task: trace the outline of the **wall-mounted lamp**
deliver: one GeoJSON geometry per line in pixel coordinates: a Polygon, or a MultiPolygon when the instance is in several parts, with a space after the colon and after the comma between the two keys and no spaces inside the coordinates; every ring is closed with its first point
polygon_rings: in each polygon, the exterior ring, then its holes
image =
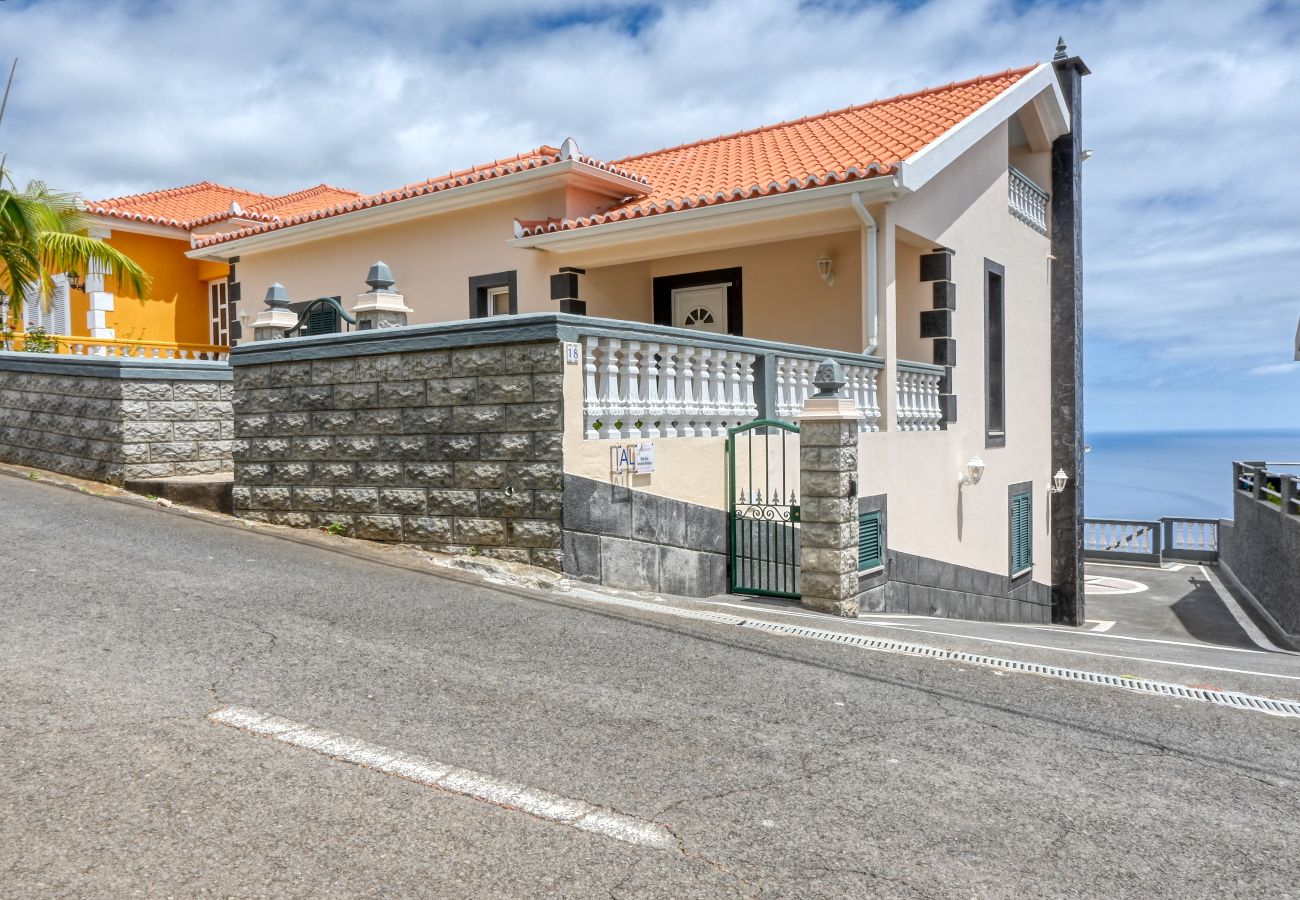
{"type": "Polygon", "coordinates": [[[984,473],[986,466],[982,459],[978,456],[973,456],[966,464],[959,476],[959,483],[963,486],[973,486],[979,483],[984,473]]]}
{"type": "Polygon", "coordinates": [[[1085,161],[1089,159],[1093,156],[1095,151],[1091,149],[1084,149],[1080,155],[1081,160],[1085,161]]]}
{"type": "Polygon", "coordinates": [[[71,290],[84,291],[84,280],[74,271],[69,271],[64,274],[68,285],[71,290]]]}
{"type": "Polygon", "coordinates": [[[823,252],[817,261],[817,264],[820,277],[826,282],[828,286],[833,286],[835,282],[835,277],[832,268],[832,259],[828,253],[823,252]]]}
{"type": "Polygon", "coordinates": [[[1068,481],[1069,477],[1063,468],[1057,470],[1052,480],[1052,486],[1048,491],[1053,494],[1059,494],[1063,492],[1068,481]]]}

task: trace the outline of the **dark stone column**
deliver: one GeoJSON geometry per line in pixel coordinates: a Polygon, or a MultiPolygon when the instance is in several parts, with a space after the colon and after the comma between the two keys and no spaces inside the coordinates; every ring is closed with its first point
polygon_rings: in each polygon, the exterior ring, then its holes
{"type": "Polygon", "coordinates": [[[1071,131],[1052,143],[1051,241],[1054,260],[1051,276],[1051,378],[1052,470],[1063,469],[1070,476],[1064,491],[1052,497],[1052,619],[1057,624],[1082,625],[1085,617],[1083,539],[1084,517],[1082,202],[1081,181],[1082,151],[1082,78],[1090,71],[1080,58],[1067,55],[1064,42],[1058,43],[1054,64],[1062,92],[1071,113],[1071,131]]]}

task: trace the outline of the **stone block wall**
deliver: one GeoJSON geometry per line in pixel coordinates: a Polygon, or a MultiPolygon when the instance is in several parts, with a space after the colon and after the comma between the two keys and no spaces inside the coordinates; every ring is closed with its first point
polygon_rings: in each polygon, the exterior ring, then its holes
{"type": "Polygon", "coordinates": [[[1234,520],[1220,524],[1219,532],[1220,564],[1227,567],[1281,632],[1291,641],[1300,639],[1300,517],[1284,513],[1276,506],[1245,492],[1234,490],[1234,520]]]}
{"type": "Polygon", "coordinates": [[[231,372],[228,364],[76,357],[0,351],[0,460],[90,479],[119,483],[125,480],[225,473],[232,470],[233,413],[231,372]]]}
{"type": "Polygon", "coordinates": [[[473,553],[561,569],[562,447],[562,366],[560,341],[501,342],[502,327],[471,343],[460,329],[425,327],[428,336],[412,346],[410,329],[363,332],[320,341],[312,339],[259,342],[235,351],[235,514],[298,527],[338,527],[343,533],[372,540],[407,543],[446,553],[473,553]]]}
{"type": "Polygon", "coordinates": [[[688,596],[710,596],[727,592],[727,511],[654,495],[624,486],[568,474],[564,478],[563,544],[565,572],[577,579],[625,589],[655,591],[688,596]]]}

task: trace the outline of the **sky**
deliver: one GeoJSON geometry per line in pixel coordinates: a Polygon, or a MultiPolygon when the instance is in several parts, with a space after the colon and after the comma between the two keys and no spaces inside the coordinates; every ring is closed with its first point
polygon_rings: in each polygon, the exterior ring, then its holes
{"type": "Polygon", "coordinates": [[[1088,430],[1235,430],[1297,426],[1300,364],[1293,361],[1300,291],[1300,0],[1101,0],[1069,3],[1023,0],[582,2],[489,0],[460,4],[372,0],[198,0],[0,0],[0,60],[21,59],[0,141],[13,175],[99,198],[208,180],[278,194],[324,181],[372,193],[573,136],[588,155],[609,159],[1050,59],[1059,34],[1094,72],[1084,83],[1085,215],[1086,418],[1088,430]]]}

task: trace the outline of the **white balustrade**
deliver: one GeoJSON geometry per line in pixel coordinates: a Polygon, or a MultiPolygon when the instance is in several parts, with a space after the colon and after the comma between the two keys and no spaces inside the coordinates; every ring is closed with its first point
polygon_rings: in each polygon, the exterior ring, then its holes
{"type": "Polygon", "coordinates": [[[667,437],[724,436],[729,428],[755,419],[758,412],[754,397],[755,353],[656,342],[588,336],[584,337],[584,436],[588,439],[627,439],[667,437]]]}
{"type": "Polygon", "coordinates": [[[1017,218],[1042,234],[1047,235],[1047,210],[1049,195],[1030,179],[1014,167],[1009,167],[1008,203],[1010,212],[1017,218]]]}
{"type": "MultiPolygon", "coordinates": [[[[813,379],[820,360],[812,358],[779,356],[775,356],[775,398],[774,411],[778,419],[793,420],[798,418],[807,399],[815,393],[813,379]]],[[[879,370],[873,367],[847,364],[843,366],[846,382],[844,390],[863,416],[859,426],[861,432],[879,432],[880,411],[878,394],[879,370]]]]}
{"type": "Polygon", "coordinates": [[[903,431],[936,431],[941,429],[942,413],[939,400],[941,373],[932,371],[920,371],[908,369],[900,365],[897,372],[896,398],[898,430],[903,431]]]}

